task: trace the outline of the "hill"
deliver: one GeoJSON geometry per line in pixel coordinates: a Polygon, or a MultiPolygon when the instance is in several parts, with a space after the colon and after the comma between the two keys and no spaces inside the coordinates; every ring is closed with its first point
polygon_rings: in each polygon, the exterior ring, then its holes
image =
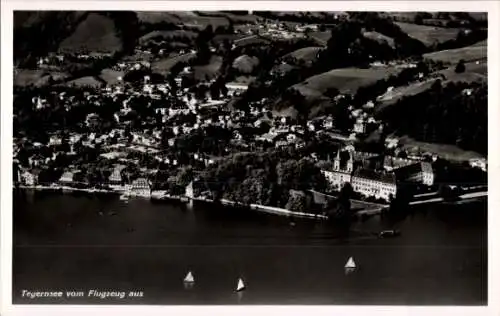
{"type": "Polygon", "coordinates": [[[185,37],[190,39],[194,39],[197,35],[197,33],[192,31],[184,30],[178,30],[164,31],[156,30],[146,34],[139,38],[139,43],[143,43],[148,41],[152,39],[160,38],[165,40],[174,39],[177,37],[185,37]]]}
{"type": "Polygon", "coordinates": [[[389,77],[390,75],[398,73],[401,70],[391,67],[385,68],[370,68],[366,69],[358,68],[346,68],[336,69],[310,77],[301,83],[293,86],[293,87],[301,92],[305,97],[320,97],[330,88],[337,88],[342,93],[355,93],[358,88],[372,84],[381,79],[389,77]]]}
{"type": "Polygon", "coordinates": [[[290,57],[297,60],[298,62],[311,63],[316,61],[318,56],[318,52],[323,48],[321,47],[311,46],[313,47],[306,47],[298,49],[290,53],[283,56],[285,60],[290,57]]]}
{"type": "Polygon", "coordinates": [[[238,57],[233,61],[232,67],[238,70],[239,72],[244,73],[251,73],[259,64],[259,59],[256,57],[251,57],[247,55],[243,55],[238,57]]]}
{"type": "Polygon", "coordinates": [[[441,80],[442,84],[446,85],[450,83],[464,82],[468,83],[475,82],[487,82],[487,63],[479,63],[471,62],[465,64],[466,71],[462,73],[457,73],[454,71],[455,67],[454,65],[446,69],[433,73],[432,78],[422,81],[413,82],[408,85],[395,88],[378,97],[377,100],[381,104],[376,107],[376,112],[383,111],[386,107],[397,103],[401,98],[416,95],[430,89],[437,80],[441,80]]]}
{"type": "Polygon", "coordinates": [[[106,52],[111,53],[124,51],[129,52],[133,50],[138,34],[137,16],[134,12],[128,11],[85,12],[75,11],[43,11],[39,12],[29,11],[15,11],[14,16],[14,52],[15,64],[21,67],[35,67],[37,57],[45,56],[50,52],[62,51],[77,52],[83,49],[95,52],[106,52]]]}
{"type": "Polygon", "coordinates": [[[413,24],[414,23],[396,22],[395,24],[399,26],[403,32],[407,33],[411,37],[416,39],[428,46],[432,45],[436,43],[442,43],[456,38],[460,30],[457,28],[447,28],[430,26],[413,24]]]}
{"type": "Polygon", "coordinates": [[[16,64],[34,64],[37,56],[44,56],[51,51],[56,51],[61,41],[75,30],[81,20],[85,19],[88,13],[79,11],[16,11],[13,16],[14,20],[14,58],[16,64]]]}
{"type": "Polygon", "coordinates": [[[117,29],[113,20],[108,17],[95,13],[90,13],[85,20],[82,21],[71,35],[63,40],[59,46],[59,51],[64,52],[73,52],[77,53],[82,51],[114,53],[122,50],[123,44],[117,33],[117,29]]]}
{"type": "Polygon", "coordinates": [[[226,26],[230,24],[228,18],[221,16],[202,16],[195,12],[187,11],[158,12],[150,11],[139,11],[136,12],[138,20],[143,23],[158,24],[158,23],[181,24],[190,27],[202,29],[210,25],[215,29],[219,26],[226,26]]]}
{"type": "Polygon", "coordinates": [[[449,63],[456,64],[462,59],[467,62],[479,60],[480,61],[486,61],[487,57],[487,46],[474,45],[466,47],[454,49],[439,51],[426,54],[423,55],[424,58],[436,61],[440,61],[445,63],[449,63]]]}
{"type": "Polygon", "coordinates": [[[198,80],[212,79],[216,77],[218,75],[222,65],[222,56],[212,55],[210,61],[208,64],[199,66],[193,66],[195,79],[198,80]]]}
{"type": "Polygon", "coordinates": [[[186,62],[195,57],[196,55],[193,53],[186,53],[188,54],[177,55],[165,58],[158,61],[155,61],[151,66],[152,70],[163,75],[168,74],[171,68],[176,64],[180,62],[186,62]]]}
{"type": "Polygon", "coordinates": [[[389,37],[378,32],[371,31],[369,32],[365,32],[364,31],[363,36],[367,38],[375,41],[381,44],[387,43],[391,48],[395,49],[395,42],[393,38],[389,37]]]}

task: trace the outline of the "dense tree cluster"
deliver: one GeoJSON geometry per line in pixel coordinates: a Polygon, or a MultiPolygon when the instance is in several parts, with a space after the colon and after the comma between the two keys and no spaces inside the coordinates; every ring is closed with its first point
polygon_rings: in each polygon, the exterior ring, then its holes
{"type": "Polygon", "coordinates": [[[488,36],[487,30],[483,29],[474,29],[467,32],[460,30],[456,38],[434,45],[433,50],[437,51],[441,50],[454,49],[469,46],[481,41],[486,40],[488,36]]]}
{"type": "Polygon", "coordinates": [[[267,153],[238,153],[221,160],[215,165],[208,168],[201,176],[200,180],[215,197],[238,201],[248,204],[252,203],[283,207],[289,202],[289,189],[300,190],[312,189],[323,190],[326,186],[326,180],[313,162],[307,159],[295,160],[285,156],[280,157],[277,153],[267,153]]]}
{"type": "Polygon", "coordinates": [[[380,118],[387,122],[389,129],[394,130],[400,135],[407,135],[421,141],[456,145],[467,150],[473,150],[483,154],[487,154],[487,85],[479,83],[450,83],[443,88],[439,79],[428,91],[412,96],[402,98],[393,106],[389,107],[380,113],[380,118]]]}

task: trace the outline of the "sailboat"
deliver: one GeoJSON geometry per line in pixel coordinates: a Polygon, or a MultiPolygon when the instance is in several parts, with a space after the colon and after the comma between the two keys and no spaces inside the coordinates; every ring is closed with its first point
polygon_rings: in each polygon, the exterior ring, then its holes
{"type": "Polygon", "coordinates": [[[244,284],[242,279],[240,278],[239,278],[236,290],[238,292],[245,290],[246,288],[244,284]]]}
{"type": "Polygon", "coordinates": [[[184,279],[184,282],[187,283],[194,283],[194,279],[193,275],[191,271],[190,270],[184,279]]]}
{"type": "Polygon", "coordinates": [[[356,267],[356,265],[352,257],[350,257],[345,265],[345,268],[348,269],[355,269],[356,267]]]}

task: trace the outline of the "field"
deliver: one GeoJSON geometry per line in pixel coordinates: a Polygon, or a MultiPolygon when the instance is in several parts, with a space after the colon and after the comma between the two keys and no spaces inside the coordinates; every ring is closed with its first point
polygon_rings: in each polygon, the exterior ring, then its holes
{"type": "Polygon", "coordinates": [[[276,65],[272,68],[271,72],[279,74],[284,75],[291,71],[295,69],[299,69],[299,67],[285,63],[281,63],[277,65],[276,65]]]}
{"type": "Polygon", "coordinates": [[[483,60],[486,61],[487,57],[487,46],[469,46],[466,47],[455,49],[446,50],[425,54],[422,56],[426,59],[430,59],[436,61],[441,61],[445,63],[449,63],[456,64],[462,59],[467,62],[479,60],[483,60]]]}
{"type": "Polygon", "coordinates": [[[439,73],[444,75],[446,78],[445,82],[456,82],[460,81],[464,82],[487,81],[487,62],[470,62],[465,64],[466,69],[464,73],[457,73],[454,71],[455,67],[453,66],[439,72],[439,73]]]}
{"type": "Polygon", "coordinates": [[[263,38],[257,35],[250,35],[252,36],[247,36],[236,40],[231,44],[233,44],[239,47],[244,46],[250,45],[265,44],[270,44],[271,42],[270,40],[263,38]]]}
{"type": "Polygon", "coordinates": [[[219,16],[201,16],[196,13],[187,11],[165,12],[151,12],[141,11],[137,13],[138,19],[143,22],[152,23],[152,24],[157,23],[164,22],[176,24],[183,24],[188,26],[204,28],[210,24],[214,29],[220,26],[225,26],[229,25],[229,21],[227,18],[219,16]]]}
{"type": "Polygon", "coordinates": [[[222,57],[220,56],[212,56],[209,64],[201,66],[197,66],[193,67],[194,69],[194,75],[196,80],[204,80],[208,77],[210,79],[214,78],[219,72],[220,68],[222,65],[222,57]]]}
{"type": "Polygon", "coordinates": [[[428,46],[437,43],[441,43],[456,38],[457,34],[459,33],[459,29],[455,28],[446,28],[413,24],[412,23],[396,22],[396,24],[400,27],[402,31],[406,33],[411,37],[421,41],[423,43],[428,46]]]}
{"type": "Polygon", "coordinates": [[[321,47],[306,47],[294,51],[282,57],[292,57],[298,60],[302,60],[307,63],[314,62],[317,58],[317,56],[318,52],[323,48],[321,47]]]}
{"type": "Polygon", "coordinates": [[[441,78],[443,85],[452,82],[469,82],[486,81],[487,65],[486,63],[465,63],[466,71],[463,73],[457,73],[454,71],[455,65],[436,73],[441,74],[445,76],[445,79],[438,77],[427,80],[428,81],[410,83],[409,85],[394,88],[393,90],[379,97],[378,100],[381,104],[376,109],[377,113],[386,107],[395,103],[403,97],[415,95],[430,89],[433,83],[441,78]]]}
{"type": "Polygon", "coordinates": [[[163,22],[178,24],[183,22],[181,19],[175,15],[175,12],[167,12],[145,11],[139,11],[137,12],[136,12],[138,19],[140,22],[151,23],[151,24],[163,22]]]}
{"type": "Polygon", "coordinates": [[[122,49],[122,41],[117,35],[114,23],[111,19],[96,13],[90,13],[86,19],[80,23],[74,32],[60,43],[59,47],[59,51],[68,52],[90,51],[95,52],[114,52],[122,49]]]}
{"type": "Polygon", "coordinates": [[[118,83],[118,77],[122,77],[123,79],[124,73],[123,71],[117,71],[110,69],[104,69],[101,71],[100,78],[103,80],[109,85],[112,85],[118,83]]]}
{"type": "Polygon", "coordinates": [[[482,46],[487,47],[487,40],[483,40],[483,41],[478,42],[470,46],[482,46]]]}
{"type": "Polygon", "coordinates": [[[153,31],[139,38],[139,43],[143,43],[146,42],[151,39],[156,37],[160,37],[163,39],[167,40],[176,37],[186,37],[192,39],[194,39],[197,35],[197,33],[192,31],[184,30],[171,30],[169,31],[153,31]]]}
{"type": "Polygon", "coordinates": [[[22,69],[18,69],[15,74],[14,77],[14,85],[16,86],[20,86],[39,85],[41,82],[42,84],[41,80],[46,74],[46,72],[42,70],[34,70],[22,69]]]}
{"type": "Polygon", "coordinates": [[[316,40],[319,44],[324,45],[326,45],[331,36],[331,32],[329,31],[325,31],[323,32],[313,32],[309,35],[312,39],[316,40]]]}
{"type": "Polygon", "coordinates": [[[238,57],[233,61],[232,67],[243,73],[250,73],[257,67],[259,63],[259,59],[256,57],[251,57],[247,55],[243,55],[238,57]]]}
{"type": "Polygon", "coordinates": [[[208,11],[206,12],[199,12],[197,13],[201,16],[210,17],[219,17],[226,18],[232,21],[233,23],[238,24],[251,23],[255,23],[260,20],[261,20],[261,18],[255,15],[251,14],[247,14],[243,15],[235,14],[228,12],[212,12],[208,11]]]}
{"type": "Polygon", "coordinates": [[[405,150],[414,151],[427,152],[434,153],[448,160],[455,161],[466,161],[470,159],[477,158],[484,158],[484,156],[478,153],[471,151],[466,151],[454,145],[432,143],[422,142],[417,141],[407,136],[405,136],[400,138],[400,142],[405,150]]]}
{"type": "Polygon", "coordinates": [[[88,86],[97,88],[98,87],[102,87],[103,83],[95,78],[96,77],[88,76],[69,81],[63,85],[67,86],[86,87],[88,86]]]}
{"type": "Polygon", "coordinates": [[[390,75],[398,73],[401,70],[394,68],[387,67],[389,68],[371,68],[367,69],[353,68],[349,68],[335,69],[309,78],[305,81],[294,86],[293,87],[299,90],[303,95],[313,97],[321,97],[323,93],[327,91],[328,88],[337,88],[342,93],[355,93],[359,87],[366,86],[371,84],[381,79],[389,77],[390,75]]]}
{"type": "Polygon", "coordinates": [[[364,31],[363,36],[369,39],[377,41],[379,43],[387,43],[390,47],[395,48],[395,43],[393,38],[389,37],[377,32],[371,31],[373,32],[365,32],[364,31]]]}
{"type": "Polygon", "coordinates": [[[153,71],[164,75],[168,73],[173,66],[179,62],[186,62],[191,59],[195,57],[195,53],[186,53],[188,54],[178,55],[162,59],[158,61],[152,63],[151,67],[153,71]]]}

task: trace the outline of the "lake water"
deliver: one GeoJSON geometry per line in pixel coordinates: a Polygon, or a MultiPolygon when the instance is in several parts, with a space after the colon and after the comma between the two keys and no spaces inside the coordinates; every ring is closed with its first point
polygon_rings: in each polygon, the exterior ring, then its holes
{"type": "Polygon", "coordinates": [[[339,304],[483,305],[487,303],[487,209],[485,201],[458,205],[422,206],[404,218],[392,219],[375,217],[354,224],[348,237],[340,236],[337,228],[323,222],[295,219],[293,225],[288,218],[199,204],[192,209],[180,204],[154,203],[144,200],[119,201],[117,197],[102,198],[65,195],[34,196],[29,194],[14,197],[13,303],[120,304],[339,304]],[[21,297],[22,290],[85,291],[85,296],[80,298],[39,299],[33,300],[21,297]],[[86,293],[92,289],[102,291],[142,291],[144,296],[126,299],[86,297],[86,293]],[[401,237],[392,239],[378,239],[371,233],[390,228],[400,229],[401,237]],[[343,266],[351,255],[359,267],[354,273],[346,274],[343,266]],[[182,279],[191,270],[195,279],[194,286],[186,288],[182,279]],[[248,289],[241,293],[235,293],[237,282],[241,276],[248,289]]]}

